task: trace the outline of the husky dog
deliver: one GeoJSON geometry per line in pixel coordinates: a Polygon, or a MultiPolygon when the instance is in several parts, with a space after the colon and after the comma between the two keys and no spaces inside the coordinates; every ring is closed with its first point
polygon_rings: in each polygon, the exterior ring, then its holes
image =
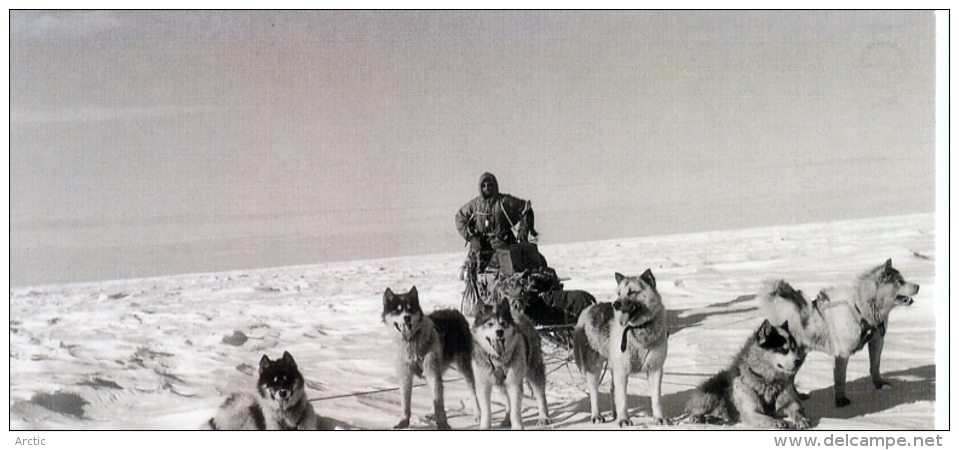
{"type": "Polygon", "coordinates": [[[411,415],[411,399],[413,376],[425,377],[433,395],[434,417],[439,430],[450,430],[445,410],[442,375],[452,364],[462,373],[475,400],[475,386],[471,360],[473,345],[468,321],[459,311],[448,309],[438,310],[426,316],[420,307],[415,285],[407,294],[394,294],[388,287],[384,293],[382,319],[396,340],[398,349],[396,363],[401,392],[402,418],[393,428],[408,428],[411,415]]]}
{"type": "Polygon", "coordinates": [[[259,376],[256,393],[235,393],[228,397],[220,407],[215,417],[210,419],[204,428],[216,430],[316,430],[320,422],[306,396],[303,378],[291,354],[285,351],[281,359],[272,362],[265,354],[261,359],[259,365],[259,376]]]}
{"type": "Polygon", "coordinates": [[[524,271],[498,281],[493,290],[493,295],[504,295],[509,298],[514,311],[519,310],[536,323],[542,325],[551,325],[575,323],[582,311],[587,307],[597,302],[590,292],[579,290],[563,290],[562,282],[550,287],[550,290],[542,291],[540,286],[536,280],[540,272],[532,272],[524,271]]]}
{"type": "Polygon", "coordinates": [[[546,371],[542,349],[542,340],[532,321],[524,312],[528,299],[528,295],[526,280],[521,276],[515,276],[503,280],[494,287],[493,294],[494,305],[504,301],[508,303],[513,322],[523,338],[527,347],[527,355],[526,360],[527,366],[526,375],[537,403],[539,413],[537,425],[543,426],[550,423],[545,392],[546,382],[546,371]]]}
{"type": "Polygon", "coordinates": [[[518,312],[523,313],[529,301],[530,293],[530,283],[526,278],[527,271],[524,271],[502,279],[498,280],[493,287],[491,294],[491,304],[497,304],[504,300],[508,302],[511,309],[514,313],[518,312]]]}
{"type": "Polygon", "coordinates": [[[605,422],[599,411],[598,400],[598,387],[604,361],[608,363],[612,376],[612,389],[615,408],[613,417],[621,427],[633,425],[627,414],[627,380],[630,373],[645,371],[648,379],[653,416],[658,424],[669,424],[663,414],[661,402],[661,384],[664,364],[667,353],[667,330],[665,320],[665,310],[656,287],[656,280],[649,268],[640,276],[625,276],[616,272],[617,298],[613,303],[598,303],[589,307],[582,312],[573,333],[574,356],[578,368],[585,375],[589,390],[592,423],[605,422]]]}
{"type": "Polygon", "coordinates": [[[904,280],[903,276],[892,266],[891,259],[858,277],[850,293],[836,300],[830,299],[837,294],[821,290],[816,300],[809,302],[800,291],[795,290],[785,281],[780,280],[767,283],[765,293],[759,297],[768,319],[774,322],[785,320],[802,325],[793,331],[800,344],[810,350],[830,354],[835,358],[834,371],[834,389],[835,405],[840,408],[849,405],[850,401],[845,394],[846,369],[850,356],[868,345],[871,378],[876,390],[889,384],[880,376],[880,361],[889,314],[893,308],[902,305],[908,306],[914,303],[912,296],[918,293],[919,286],[904,280]]]}
{"type": "Polygon", "coordinates": [[[534,352],[533,345],[528,340],[515,319],[508,302],[502,300],[491,305],[482,305],[475,317],[472,329],[474,342],[473,363],[473,370],[477,377],[476,389],[480,414],[480,429],[490,429],[491,423],[490,396],[493,385],[499,387],[507,396],[506,414],[500,426],[504,428],[509,427],[515,430],[523,430],[522,415],[523,380],[529,379],[539,404],[539,425],[548,423],[545,396],[545,369],[540,376],[529,373],[536,367],[544,367],[541,352],[534,352]],[[534,361],[535,355],[539,355],[539,361],[534,361]]]}
{"type": "Polygon", "coordinates": [[[795,339],[789,331],[787,322],[776,328],[766,319],[740,352],[732,366],[707,380],[692,393],[687,404],[687,412],[693,422],[704,423],[708,417],[717,418],[725,422],[740,422],[756,427],[786,429],[791,426],[779,417],[784,416],[791,420],[793,429],[806,429],[810,425],[804,414],[794,384],[795,375],[804,360],[795,339]]]}

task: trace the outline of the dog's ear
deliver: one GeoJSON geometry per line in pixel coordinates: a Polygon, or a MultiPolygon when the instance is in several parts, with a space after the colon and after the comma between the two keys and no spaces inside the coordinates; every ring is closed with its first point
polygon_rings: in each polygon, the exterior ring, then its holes
{"type": "Polygon", "coordinates": [[[506,295],[502,293],[503,287],[499,283],[495,283],[489,291],[489,298],[495,301],[497,301],[506,295]]]}
{"type": "Polygon", "coordinates": [[[616,272],[614,276],[615,276],[615,278],[617,285],[622,282],[622,281],[625,277],[620,273],[616,272]]]}
{"type": "Polygon", "coordinates": [[[269,368],[272,362],[267,355],[264,354],[261,359],[259,363],[259,373],[261,374],[269,368]]]}
{"type": "Polygon", "coordinates": [[[480,301],[479,305],[479,309],[477,315],[478,318],[481,315],[487,315],[491,313],[491,312],[494,308],[493,304],[488,304],[480,301]]]}
{"type": "Polygon", "coordinates": [[[655,289],[656,287],[656,281],[654,276],[650,269],[648,269],[641,275],[641,279],[643,280],[653,288],[655,289]]]}
{"type": "Polygon", "coordinates": [[[390,304],[391,305],[396,297],[396,294],[394,294],[392,289],[386,287],[386,292],[383,293],[383,309],[384,311],[391,308],[390,304]]]}
{"type": "Polygon", "coordinates": [[[757,342],[761,347],[765,343],[767,339],[773,331],[773,325],[766,318],[756,333],[757,342]]]}
{"type": "Polygon", "coordinates": [[[788,326],[788,320],[786,321],[784,321],[780,327],[781,328],[784,330],[788,332],[789,331],[788,326]]]}
{"type": "Polygon", "coordinates": [[[504,298],[497,303],[496,308],[496,312],[506,323],[511,324],[515,323],[511,308],[508,300],[504,298]]]}
{"type": "Polygon", "coordinates": [[[488,317],[493,307],[481,301],[477,303],[475,312],[473,325],[475,326],[482,322],[484,318],[488,317]]]}
{"type": "Polygon", "coordinates": [[[292,369],[297,370],[298,368],[296,363],[294,359],[290,353],[288,351],[284,351],[284,353],[282,359],[285,363],[289,365],[292,369]]]}
{"type": "Polygon", "coordinates": [[[420,309],[419,299],[418,296],[418,292],[415,286],[413,286],[407,295],[409,298],[410,308],[411,306],[413,312],[420,309]]]}
{"type": "Polygon", "coordinates": [[[784,280],[780,280],[776,283],[776,287],[774,293],[775,295],[786,298],[793,292],[795,292],[791,285],[784,280]]]}
{"type": "Polygon", "coordinates": [[[877,281],[880,284],[888,281],[890,277],[890,273],[892,268],[891,261],[891,257],[881,266],[879,274],[877,281]]]}

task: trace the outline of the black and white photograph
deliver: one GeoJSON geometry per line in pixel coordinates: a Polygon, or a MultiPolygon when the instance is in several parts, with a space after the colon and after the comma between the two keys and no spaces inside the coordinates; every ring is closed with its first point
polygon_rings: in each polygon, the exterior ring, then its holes
{"type": "MultiPolygon", "coordinates": [[[[64,431],[186,431],[214,443],[199,430],[373,430],[381,443],[394,430],[449,430],[438,439],[451,446],[462,430],[655,431],[657,439],[705,439],[736,432],[765,446],[800,435],[853,441],[877,431],[934,439],[949,427],[948,160],[948,10],[17,10],[9,10],[9,445],[35,438],[66,446],[64,431]]],[[[556,443],[579,434],[546,433],[522,442],[556,443]]]]}

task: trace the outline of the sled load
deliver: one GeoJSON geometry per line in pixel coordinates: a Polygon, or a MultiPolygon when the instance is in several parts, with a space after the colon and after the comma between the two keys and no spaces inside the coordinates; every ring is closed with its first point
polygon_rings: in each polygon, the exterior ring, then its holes
{"type": "Polygon", "coordinates": [[[467,316],[474,316],[480,304],[492,304],[504,298],[510,301],[511,306],[521,308],[525,315],[529,317],[543,337],[561,346],[571,346],[572,330],[582,310],[597,301],[586,291],[565,291],[561,280],[539,252],[536,243],[516,243],[505,249],[471,253],[461,272],[461,277],[465,284],[460,310],[467,316]]]}

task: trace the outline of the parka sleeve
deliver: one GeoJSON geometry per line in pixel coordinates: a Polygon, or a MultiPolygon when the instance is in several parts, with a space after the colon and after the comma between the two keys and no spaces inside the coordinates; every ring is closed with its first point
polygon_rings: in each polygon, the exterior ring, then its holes
{"type": "Polygon", "coordinates": [[[470,223],[474,214],[474,202],[470,201],[462,206],[455,216],[456,227],[458,232],[464,240],[469,240],[472,233],[470,229],[471,228],[470,223]]]}
{"type": "Polygon", "coordinates": [[[530,201],[508,195],[504,195],[503,202],[504,213],[508,216],[507,219],[511,225],[516,227],[518,235],[517,238],[520,242],[526,242],[529,229],[528,218],[532,211],[531,205],[530,201]]]}

